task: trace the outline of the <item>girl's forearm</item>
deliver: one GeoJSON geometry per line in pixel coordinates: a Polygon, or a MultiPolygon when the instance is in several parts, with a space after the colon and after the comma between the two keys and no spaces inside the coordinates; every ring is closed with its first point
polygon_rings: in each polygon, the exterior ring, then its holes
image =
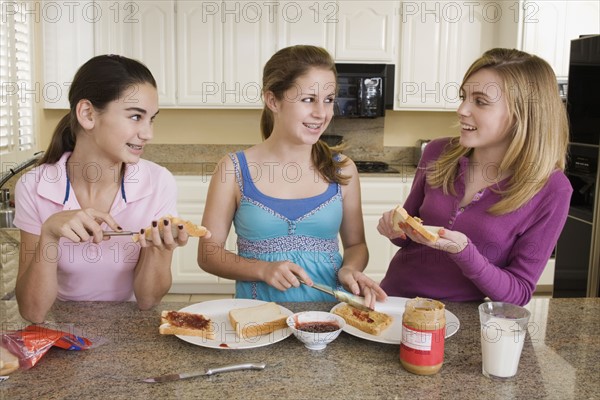
{"type": "Polygon", "coordinates": [[[261,281],[264,279],[262,273],[269,263],[265,261],[245,258],[227,250],[223,247],[214,242],[205,242],[201,241],[197,261],[201,269],[205,271],[223,278],[244,281],[261,281]]]}
{"type": "Polygon", "coordinates": [[[15,292],[21,315],[26,319],[35,323],[39,323],[43,322],[48,311],[52,306],[56,299],[58,290],[57,275],[57,255],[50,252],[58,250],[58,242],[46,239],[42,236],[36,244],[34,249],[28,249],[26,244],[21,243],[20,250],[20,258],[28,265],[19,272],[16,283],[15,292]]]}
{"type": "Polygon", "coordinates": [[[140,309],[145,310],[150,308],[158,304],[169,290],[172,283],[171,267],[173,252],[174,251],[149,247],[142,249],[135,272],[133,287],[137,302],[140,309]]]}
{"type": "Polygon", "coordinates": [[[365,242],[355,245],[351,246],[344,249],[342,268],[347,268],[352,270],[361,272],[365,269],[368,262],[369,255],[367,247],[365,242]]]}

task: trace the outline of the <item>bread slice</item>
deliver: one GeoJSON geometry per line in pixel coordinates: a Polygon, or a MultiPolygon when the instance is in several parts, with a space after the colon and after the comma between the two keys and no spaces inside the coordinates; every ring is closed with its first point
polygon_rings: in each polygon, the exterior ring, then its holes
{"type": "Polygon", "coordinates": [[[257,306],[229,310],[229,319],[236,332],[239,337],[244,338],[259,336],[287,327],[286,320],[288,316],[281,312],[281,308],[274,302],[270,302],[257,306]]]}
{"type": "Polygon", "coordinates": [[[159,334],[170,334],[202,337],[208,339],[215,339],[214,327],[210,319],[201,314],[197,314],[175,311],[163,311],[161,314],[161,324],[159,328],[159,334]]]}
{"type": "Polygon", "coordinates": [[[334,309],[333,312],[343,318],[346,322],[348,324],[364,332],[377,336],[391,324],[393,320],[392,317],[387,314],[375,311],[363,311],[344,303],[343,305],[334,309]]]}
{"type": "Polygon", "coordinates": [[[4,347],[0,346],[0,375],[8,375],[15,371],[19,368],[19,361],[18,357],[13,354],[4,347]]]}
{"type": "MultiPolygon", "coordinates": [[[[196,237],[204,237],[208,232],[207,228],[197,225],[190,221],[184,220],[180,218],[169,215],[157,219],[160,237],[162,238],[165,226],[163,221],[167,218],[170,222],[169,225],[171,229],[173,237],[177,237],[179,230],[178,226],[183,225],[189,236],[196,237]]],[[[145,227],[145,238],[148,242],[152,240],[152,226],[145,227]]],[[[135,234],[131,237],[134,242],[138,242],[141,234],[135,234]]]]}
{"type": "Polygon", "coordinates": [[[434,243],[439,239],[439,234],[436,232],[439,231],[440,227],[428,227],[424,226],[421,219],[417,217],[411,217],[403,207],[399,206],[394,210],[393,217],[393,229],[397,231],[401,230],[397,224],[401,222],[406,223],[414,229],[420,234],[428,241],[434,243]]]}

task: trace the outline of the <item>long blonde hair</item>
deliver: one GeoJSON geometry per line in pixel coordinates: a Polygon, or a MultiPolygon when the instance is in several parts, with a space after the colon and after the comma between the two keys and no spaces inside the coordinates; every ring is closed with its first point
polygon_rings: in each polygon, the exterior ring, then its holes
{"type": "MultiPolygon", "coordinates": [[[[511,170],[512,174],[505,189],[492,188],[501,195],[501,200],[487,211],[494,215],[499,215],[511,212],[521,207],[543,188],[552,173],[556,170],[565,170],[568,141],[568,122],[565,108],[559,96],[555,74],[548,63],[535,55],[512,49],[495,48],[486,52],[472,64],[464,76],[461,91],[467,81],[473,74],[482,69],[488,69],[497,73],[501,78],[503,95],[507,103],[512,123],[510,130],[512,141],[499,167],[501,171],[511,170]]],[[[458,170],[460,157],[469,155],[473,149],[460,146],[458,138],[453,138],[439,159],[428,167],[427,182],[434,187],[442,187],[444,192],[455,194],[454,185],[458,170]]]]}
{"type": "MultiPolygon", "coordinates": [[[[320,47],[305,45],[297,45],[281,49],[272,56],[266,64],[263,71],[263,93],[271,91],[278,100],[284,99],[284,92],[293,87],[297,79],[305,74],[312,68],[319,68],[332,71],[337,82],[337,73],[333,59],[327,51],[320,47]]],[[[320,140],[313,145],[311,153],[312,160],[316,168],[326,181],[345,184],[349,181],[349,177],[341,174],[339,169],[347,163],[347,159],[340,161],[333,157],[333,152],[340,149],[335,147],[329,147],[324,141],[320,140]]],[[[265,103],[261,117],[261,132],[264,140],[271,135],[274,125],[274,118],[272,112],[265,103]]]]}

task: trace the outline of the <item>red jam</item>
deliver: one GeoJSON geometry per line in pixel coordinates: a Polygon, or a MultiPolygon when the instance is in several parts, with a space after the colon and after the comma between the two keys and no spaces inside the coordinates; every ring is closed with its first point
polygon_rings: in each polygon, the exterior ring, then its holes
{"type": "Polygon", "coordinates": [[[194,314],[174,311],[170,311],[166,318],[171,325],[179,327],[187,327],[201,330],[206,329],[209,325],[210,321],[203,316],[198,314],[194,314]]]}
{"type": "Polygon", "coordinates": [[[364,312],[354,308],[352,310],[353,316],[357,318],[358,320],[367,322],[368,323],[374,323],[374,321],[373,319],[369,317],[369,313],[368,312],[364,312]]]}
{"type": "Polygon", "coordinates": [[[316,333],[325,333],[332,332],[336,331],[340,329],[339,325],[335,322],[313,322],[297,323],[295,326],[296,329],[301,330],[305,332],[316,333]]]}

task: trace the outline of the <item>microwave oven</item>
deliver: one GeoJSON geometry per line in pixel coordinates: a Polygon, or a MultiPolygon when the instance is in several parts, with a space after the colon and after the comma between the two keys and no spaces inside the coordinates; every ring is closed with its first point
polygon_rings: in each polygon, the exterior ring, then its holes
{"type": "Polygon", "coordinates": [[[385,110],[393,108],[395,66],[383,64],[336,64],[338,79],[338,90],[334,110],[334,115],[339,118],[373,118],[385,116],[385,110]]]}

